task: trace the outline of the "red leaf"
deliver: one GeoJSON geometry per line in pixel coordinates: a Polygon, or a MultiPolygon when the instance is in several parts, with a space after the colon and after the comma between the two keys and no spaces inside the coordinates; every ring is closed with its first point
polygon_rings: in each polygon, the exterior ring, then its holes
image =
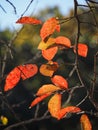
{"type": "Polygon", "coordinates": [[[58,51],[58,47],[54,46],[56,47],[52,47],[48,49],[44,50],[42,50],[42,56],[47,60],[52,60],[57,52],[58,51]]]}
{"type": "Polygon", "coordinates": [[[4,91],[7,91],[15,87],[18,82],[19,82],[20,78],[20,74],[21,74],[20,70],[16,67],[7,75],[4,88],[4,91]]]}
{"type": "MultiPolygon", "coordinates": [[[[78,55],[83,56],[81,57],[86,57],[88,52],[88,46],[85,44],[83,44],[79,43],[78,46],[78,55]]],[[[74,48],[74,52],[76,53],[76,48],[74,48]]]]}
{"type": "Polygon", "coordinates": [[[67,113],[76,113],[81,111],[82,110],[78,107],[74,106],[68,106],[68,107],[60,109],[59,113],[58,111],[58,115],[57,119],[59,120],[64,117],[65,117],[67,113]]]}
{"type": "Polygon", "coordinates": [[[33,76],[37,73],[38,69],[38,67],[34,64],[27,64],[25,65],[21,65],[17,67],[16,67],[10,72],[6,78],[5,86],[4,87],[4,91],[7,91],[15,87],[18,82],[19,82],[20,78],[22,78],[24,80],[33,76]]]}
{"type": "Polygon", "coordinates": [[[22,17],[16,21],[16,23],[27,24],[42,24],[41,20],[36,19],[31,17],[25,16],[23,17],[22,17]]]}
{"type": "Polygon", "coordinates": [[[52,83],[59,87],[63,89],[67,89],[68,87],[68,83],[66,79],[59,75],[55,75],[55,76],[51,78],[52,83]]]}
{"type": "Polygon", "coordinates": [[[61,94],[54,94],[56,95],[52,96],[48,103],[48,109],[50,113],[52,116],[53,117],[58,118],[58,113],[61,108],[61,94]]]}
{"type": "Polygon", "coordinates": [[[51,93],[47,93],[45,94],[40,96],[34,99],[31,104],[29,108],[33,107],[34,106],[43,100],[47,97],[51,95],[51,93]]]}
{"type": "Polygon", "coordinates": [[[47,93],[51,93],[50,92],[52,93],[58,90],[60,90],[60,88],[52,84],[45,84],[47,85],[40,86],[42,87],[38,89],[40,90],[38,90],[36,95],[39,96],[43,95],[47,93]]]}
{"type": "Polygon", "coordinates": [[[80,119],[82,130],[92,130],[92,126],[90,121],[87,115],[85,114],[83,114],[80,119]]]}
{"type": "Polygon", "coordinates": [[[38,68],[37,65],[33,64],[27,64],[25,65],[17,67],[20,69],[21,73],[21,78],[24,80],[33,76],[38,72],[38,68]]]}
{"type": "Polygon", "coordinates": [[[56,44],[65,46],[66,48],[70,48],[71,46],[71,42],[67,37],[61,36],[57,36],[59,37],[55,38],[55,42],[56,44]]]}
{"type": "Polygon", "coordinates": [[[60,29],[59,21],[55,18],[51,18],[47,20],[43,25],[40,32],[40,35],[43,41],[45,41],[46,38],[52,34],[54,34],[52,33],[56,30],[59,31],[60,29]]]}

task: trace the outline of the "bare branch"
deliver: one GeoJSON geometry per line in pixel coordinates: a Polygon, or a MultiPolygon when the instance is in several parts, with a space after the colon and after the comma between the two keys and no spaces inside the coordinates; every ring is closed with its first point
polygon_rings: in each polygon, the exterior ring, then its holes
{"type": "Polygon", "coordinates": [[[17,14],[16,8],[13,3],[8,0],[5,1],[8,2],[14,9],[15,14],[17,14]]]}

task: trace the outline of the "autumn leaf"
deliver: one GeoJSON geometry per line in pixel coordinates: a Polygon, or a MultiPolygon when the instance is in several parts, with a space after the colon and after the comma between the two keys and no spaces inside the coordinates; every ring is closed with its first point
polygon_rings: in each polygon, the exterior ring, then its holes
{"type": "Polygon", "coordinates": [[[71,42],[67,37],[61,36],[57,36],[59,37],[55,38],[55,42],[57,45],[61,45],[67,48],[70,48],[71,46],[71,42]]]}
{"type": "Polygon", "coordinates": [[[24,80],[33,76],[37,73],[38,69],[37,65],[33,64],[27,64],[25,65],[21,65],[14,68],[7,76],[5,82],[4,91],[6,91],[10,90],[16,86],[20,79],[21,78],[24,80]]]}
{"type": "Polygon", "coordinates": [[[35,25],[39,24],[42,24],[41,20],[36,19],[31,17],[25,16],[23,17],[22,17],[16,21],[16,23],[25,24],[37,24],[35,25]]]}
{"type": "Polygon", "coordinates": [[[52,77],[52,76],[56,70],[57,70],[59,66],[57,62],[54,62],[50,61],[46,64],[43,64],[41,65],[39,70],[42,75],[52,77]]]}
{"type": "Polygon", "coordinates": [[[61,107],[61,94],[56,94],[52,96],[48,103],[48,109],[52,117],[58,118],[58,112],[60,111],[61,107]]]}
{"type": "MultiPolygon", "coordinates": [[[[88,46],[85,44],[83,44],[79,43],[78,46],[78,55],[83,56],[81,57],[86,57],[88,52],[88,46]]],[[[74,51],[76,54],[76,48],[74,46],[74,51]]]]}
{"type": "Polygon", "coordinates": [[[37,65],[33,64],[27,64],[25,65],[17,67],[20,69],[21,73],[21,78],[24,80],[33,76],[38,72],[38,68],[37,65]]]}
{"type": "Polygon", "coordinates": [[[40,96],[50,92],[52,93],[53,92],[60,90],[60,88],[52,84],[47,84],[42,86],[41,86],[37,92],[37,94],[35,95],[40,96]]]}
{"type": "Polygon", "coordinates": [[[43,50],[47,49],[47,48],[55,43],[55,39],[54,38],[50,38],[46,41],[48,42],[41,41],[38,46],[38,49],[43,50]]]}
{"type": "Polygon", "coordinates": [[[74,106],[70,106],[60,109],[60,111],[58,113],[57,119],[59,120],[63,118],[64,117],[66,117],[66,114],[71,113],[76,113],[81,111],[82,110],[78,107],[74,106]]]}
{"type": "Polygon", "coordinates": [[[52,83],[59,87],[63,89],[67,89],[68,87],[68,83],[66,79],[59,75],[54,75],[51,79],[52,83]]]}
{"type": "Polygon", "coordinates": [[[90,121],[87,115],[85,114],[83,114],[80,119],[81,126],[82,130],[92,130],[92,126],[90,121]]]}
{"type": "Polygon", "coordinates": [[[43,25],[40,31],[40,35],[43,41],[47,41],[45,39],[50,36],[50,35],[54,33],[55,30],[60,31],[60,27],[59,22],[56,18],[51,18],[47,20],[43,25]]]}
{"type": "Polygon", "coordinates": [[[51,93],[46,93],[46,94],[36,97],[32,102],[29,108],[31,108],[35,106],[37,104],[43,100],[47,97],[51,95],[51,93]]]}
{"type": "Polygon", "coordinates": [[[4,88],[4,91],[7,91],[15,87],[16,85],[19,81],[21,77],[21,73],[18,67],[16,67],[7,75],[4,88]]]}
{"type": "Polygon", "coordinates": [[[58,47],[54,46],[55,47],[48,48],[50,49],[42,50],[42,56],[47,60],[52,60],[56,54],[58,50],[58,47]]]}

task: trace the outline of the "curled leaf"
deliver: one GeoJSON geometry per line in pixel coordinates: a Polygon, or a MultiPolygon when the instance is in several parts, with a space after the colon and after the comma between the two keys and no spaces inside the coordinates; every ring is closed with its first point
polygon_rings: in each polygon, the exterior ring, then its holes
{"type": "Polygon", "coordinates": [[[61,36],[57,36],[59,37],[55,38],[55,42],[57,45],[61,45],[67,48],[70,48],[71,46],[71,42],[67,37],[61,36]]]}
{"type": "Polygon", "coordinates": [[[43,100],[47,97],[51,95],[51,93],[47,93],[45,94],[35,98],[32,102],[29,108],[31,108],[35,106],[37,104],[43,100]]]}
{"type": "Polygon", "coordinates": [[[59,67],[57,62],[55,62],[49,61],[47,64],[43,64],[41,65],[39,70],[42,75],[52,77],[53,74],[58,68],[59,67]]]}
{"type": "Polygon", "coordinates": [[[38,46],[38,49],[43,50],[47,49],[47,48],[55,43],[55,42],[54,38],[50,38],[46,41],[48,42],[41,41],[38,46]]]}
{"type": "Polygon", "coordinates": [[[21,76],[21,72],[20,72],[19,68],[16,67],[7,75],[4,88],[4,91],[7,91],[15,87],[16,85],[19,81],[21,76]]]}
{"type": "Polygon", "coordinates": [[[81,125],[82,130],[92,130],[92,126],[90,121],[87,115],[85,114],[83,114],[80,119],[81,125]]]}
{"type": "Polygon", "coordinates": [[[27,64],[25,65],[17,67],[20,69],[21,73],[21,78],[24,80],[33,76],[38,72],[38,68],[36,64],[27,64]]]}
{"type": "Polygon", "coordinates": [[[56,95],[52,96],[48,103],[48,109],[52,117],[58,118],[58,112],[60,111],[61,107],[61,94],[54,94],[56,95]]]}
{"type": "Polygon", "coordinates": [[[60,31],[60,27],[59,22],[56,18],[51,18],[47,20],[43,25],[40,32],[40,35],[43,41],[45,41],[47,37],[49,37],[52,33],[53,35],[53,33],[55,30],[60,31]]]}
{"type": "MultiPolygon", "coordinates": [[[[79,43],[78,46],[78,55],[83,56],[81,57],[86,57],[88,52],[88,46],[85,44],[83,44],[79,43]]],[[[76,48],[74,46],[74,51],[76,54],[76,48]]]]}
{"type": "Polygon", "coordinates": [[[59,120],[63,118],[64,117],[66,117],[66,114],[69,113],[76,113],[81,111],[82,110],[78,107],[74,106],[68,106],[68,107],[60,109],[59,113],[58,111],[58,115],[57,119],[59,120]]]}
{"type": "Polygon", "coordinates": [[[60,90],[60,88],[52,84],[47,84],[42,86],[40,86],[42,87],[38,89],[40,90],[38,90],[36,95],[39,96],[40,96],[47,93],[51,92],[51,93],[56,91],[59,90],[60,90]]]}
{"type": "Polygon", "coordinates": [[[36,19],[31,17],[25,16],[23,17],[22,17],[16,21],[16,23],[25,24],[37,24],[35,25],[39,24],[42,24],[41,20],[36,19]]]}
{"type": "Polygon", "coordinates": [[[49,49],[43,50],[42,51],[42,56],[47,60],[52,60],[56,54],[58,50],[58,47],[56,46],[50,48],[49,49]]]}
{"type": "Polygon", "coordinates": [[[68,87],[68,83],[66,79],[59,75],[54,75],[51,79],[52,83],[59,87],[63,89],[67,89],[68,87]]]}

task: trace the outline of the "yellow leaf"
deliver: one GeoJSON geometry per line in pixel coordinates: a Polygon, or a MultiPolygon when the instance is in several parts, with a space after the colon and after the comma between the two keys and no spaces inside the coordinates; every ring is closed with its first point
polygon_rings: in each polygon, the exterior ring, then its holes
{"type": "Polygon", "coordinates": [[[61,108],[61,94],[56,94],[52,97],[51,98],[48,103],[48,109],[52,117],[58,118],[58,113],[61,108]]]}
{"type": "Polygon", "coordinates": [[[47,49],[47,48],[55,43],[54,38],[50,38],[46,41],[48,42],[41,41],[38,46],[38,49],[43,50],[47,49]]]}
{"type": "Polygon", "coordinates": [[[3,125],[7,125],[8,123],[8,118],[4,116],[1,116],[1,121],[3,125]]]}

